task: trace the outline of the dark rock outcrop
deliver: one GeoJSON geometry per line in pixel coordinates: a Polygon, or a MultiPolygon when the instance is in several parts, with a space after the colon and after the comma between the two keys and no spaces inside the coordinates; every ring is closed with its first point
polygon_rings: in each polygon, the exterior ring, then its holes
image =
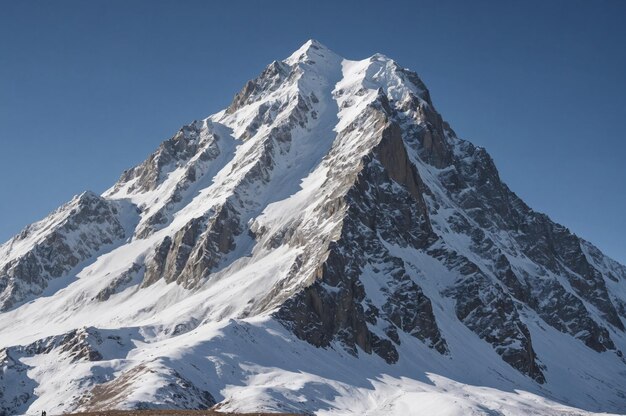
{"type": "Polygon", "coordinates": [[[91,258],[105,247],[110,247],[126,238],[126,232],[122,223],[122,215],[129,215],[121,210],[134,209],[119,203],[110,201],[90,192],[85,192],[51,214],[47,219],[28,227],[4,246],[10,259],[0,266],[0,311],[9,309],[28,299],[41,294],[48,286],[48,281],[64,276],[81,263],[91,258]],[[13,247],[18,247],[36,231],[34,228],[45,228],[49,230],[43,238],[38,238],[31,249],[23,254],[11,258],[13,247]]]}

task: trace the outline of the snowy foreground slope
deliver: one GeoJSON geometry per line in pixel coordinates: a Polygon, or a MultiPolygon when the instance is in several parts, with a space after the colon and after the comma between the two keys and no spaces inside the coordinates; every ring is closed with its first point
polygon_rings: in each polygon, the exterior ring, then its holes
{"type": "Polygon", "coordinates": [[[417,75],[379,54],[360,61],[345,60],[316,41],[309,41],[285,60],[272,62],[257,79],[248,82],[226,110],[184,127],[140,165],[123,173],[119,181],[101,196],[85,192],[0,246],[0,415],[121,408],[207,408],[218,403],[223,411],[282,411],[323,414],[520,415],[581,415],[595,412],[626,413],[626,268],[540,213],[533,211],[500,181],[495,165],[485,150],[459,138],[435,110],[428,91],[417,75]]]}

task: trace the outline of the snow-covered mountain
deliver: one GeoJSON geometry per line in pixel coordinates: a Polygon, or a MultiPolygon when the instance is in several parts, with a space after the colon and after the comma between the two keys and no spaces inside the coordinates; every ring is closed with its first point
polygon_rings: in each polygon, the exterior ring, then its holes
{"type": "Polygon", "coordinates": [[[0,414],[131,408],[205,408],[219,403],[221,410],[356,414],[494,415],[626,413],[626,268],[546,216],[532,210],[502,182],[487,151],[459,138],[434,108],[428,90],[416,74],[380,54],[358,61],[346,60],[312,39],[286,59],[272,62],[257,79],[248,82],[225,110],[184,127],[138,166],[123,173],[119,181],[101,196],[85,192],[0,246],[0,414]]]}

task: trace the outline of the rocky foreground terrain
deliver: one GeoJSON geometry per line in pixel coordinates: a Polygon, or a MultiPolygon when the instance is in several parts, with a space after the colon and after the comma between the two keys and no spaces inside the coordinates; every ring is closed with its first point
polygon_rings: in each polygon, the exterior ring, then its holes
{"type": "Polygon", "coordinates": [[[118,182],[101,195],[85,192],[0,246],[0,415],[103,411],[114,409],[208,409],[218,403],[220,411],[251,412],[256,411],[327,414],[580,415],[592,412],[626,413],[626,269],[591,244],[527,205],[504,184],[488,151],[458,137],[436,110],[428,90],[416,74],[380,53],[363,60],[346,60],[316,41],[309,41],[286,59],[272,62],[257,78],[248,82],[225,110],[181,128],[141,164],[124,172],[118,182]]]}

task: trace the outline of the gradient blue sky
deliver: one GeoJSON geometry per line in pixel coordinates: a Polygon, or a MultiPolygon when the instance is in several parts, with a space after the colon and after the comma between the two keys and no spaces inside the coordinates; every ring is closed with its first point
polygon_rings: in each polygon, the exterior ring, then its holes
{"type": "Polygon", "coordinates": [[[247,80],[256,76],[270,61],[286,57],[309,38],[315,38],[347,58],[362,59],[380,51],[417,72],[430,89],[436,106],[460,136],[488,149],[508,185],[536,210],[544,212],[626,264],[626,135],[623,128],[626,115],[626,1],[584,1],[566,0],[536,1],[227,1],[0,1],[0,242],[85,189],[101,192],[115,182],[123,170],[137,164],[182,125],[224,108],[247,80]]]}

